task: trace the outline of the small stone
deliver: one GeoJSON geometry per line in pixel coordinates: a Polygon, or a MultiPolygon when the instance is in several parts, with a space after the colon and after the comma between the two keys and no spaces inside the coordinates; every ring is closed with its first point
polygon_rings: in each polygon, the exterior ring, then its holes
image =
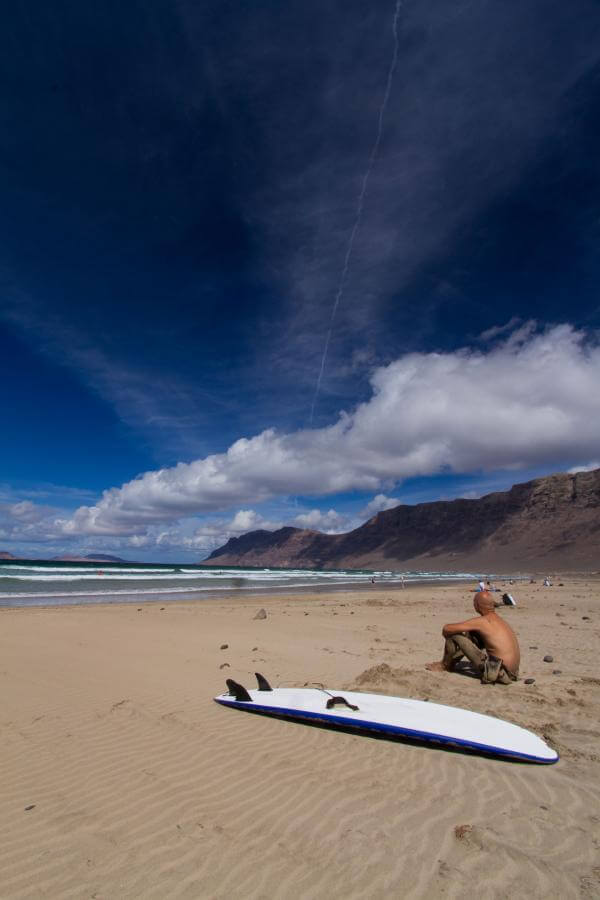
{"type": "Polygon", "coordinates": [[[142,608],[137,608],[137,611],[142,611],[142,608]]]}
{"type": "Polygon", "coordinates": [[[222,669],[223,669],[226,667],[230,667],[230,664],[226,662],[224,663],[222,663],[219,668],[222,669]]]}
{"type": "Polygon", "coordinates": [[[304,615],[307,616],[310,614],[308,612],[304,612],[304,615]]]}
{"type": "Polygon", "coordinates": [[[267,618],[267,614],[265,608],[261,608],[256,614],[254,617],[255,620],[260,620],[265,619],[267,618]]]}
{"type": "Polygon", "coordinates": [[[524,684],[531,684],[535,683],[535,678],[528,678],[524,680],[524,684]]]}
{"type": "Polygon", "coordinates": [[[36,804],[32,804],[30,805],[29,805],[24,808],[24,811],[29,811],[35,808],[36,804]]]}
{"type": "Polygon", "coordinates": [[[165,607],[161,607],[160,610],[160,611],[164,611],[165,609],[165,607]]]}
{"type": "Polygon", "coordinates": [[[589,622],[590,618],[589,616],[588,616],[582,616],[582,620],[588,620],[589,622]]]}
{"type": "Polygon", "coordinates": [[[562,674],[562,670],[558,669],[556,669],[552,671],[552,672],[553,675],[557,675],[562,674]]]}
{"type": "Polygon", "coordinates": [[[539,808],[543,810],[548,811],[548,807],[547,807],[544,805],[540,805],[540,807],[539,808]]]}
{"type": "Polygon", "coordinates": [[[529,648],[529,649],[536,650],[538,649],[538,646],[532,645],[529,648]]]}
{"type": "Polygon", "coordinates": [[[543,661],[549,663],[553,662],[554,660],[553,656],[551,655],[546,655],[543,657],[543,661]]]}
{"type": "Polygon", "coordinates": [[[225,643],[220,646],[221,651],[222,650],[224,650],[228,649],[229,645],[226,643],[225,643]]]}
{"type": "Polygon", "coordinates": [[[472,831],[472,826],[469,824],[462,825],[456,825],[454,829],[454,834],[457,839],[462,839],[468,834],[472,831]]]}

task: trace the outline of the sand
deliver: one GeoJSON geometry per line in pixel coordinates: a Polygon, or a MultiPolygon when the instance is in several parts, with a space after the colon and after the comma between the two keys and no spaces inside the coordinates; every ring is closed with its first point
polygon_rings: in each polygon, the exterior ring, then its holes
{"type": "Polygon", "coordinates": [[[386,898],[390,897],[583,898],[600,897],[600,754],[599,581],[564,577],[562,586],[514,585],[519,607],[502,612],[517,631],[522,649],[521,678],[535,677],[534,685],[484,686],[466,675],[427,673],[425,663],[441,655],[441,626],[471,616],[471,593],[466,586],[441,586],[313,596],[281,596],[184,603],[0,611],[0,897],[5,898],[386,898]],[[444,702],[509,719],[544,736],[562,755],[555,767],[525,765],[309,727],[225,709],[212,701],[229,675],[253,687],[253,671],[262,671],[274,685],[302,685],[309,681],[444,702]],[[253,618],[262,606],[268,617],[253,618]]]}

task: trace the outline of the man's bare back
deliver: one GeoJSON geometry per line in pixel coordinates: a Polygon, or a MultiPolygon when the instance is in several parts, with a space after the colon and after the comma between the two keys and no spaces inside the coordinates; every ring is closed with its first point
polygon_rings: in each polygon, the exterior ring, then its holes
{"type": "MultiPolygon", "coordinates": [[[[487,591],[477,592],[474,598],[474,606],[479,615],[475,618],[458,623],[444,625],[442,632],[444,638],[466,633],[470,635],[474,633],[478,635],[487,653],[502,660],[505,667],[514,674],[518,673],[520,662],[520,651],[517,637],[512,629],[494,610],[495,605],[492,596],[487,591]]],[[[432,663],[426,667],[432,670],[450,670],[452,666],[446,657],[440,662],[432,663]]]]}

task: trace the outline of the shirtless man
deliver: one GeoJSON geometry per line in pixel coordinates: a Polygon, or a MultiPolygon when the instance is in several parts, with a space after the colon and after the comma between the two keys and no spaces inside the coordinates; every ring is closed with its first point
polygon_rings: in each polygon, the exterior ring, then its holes
{"type": "Polygon", "coordinates": [[[451,671],[458,660],[466,656],[479,673],[484,683],[493,683],[497,681],[504,684],[517,680],[520,662],[520,652],[517,638],[511,627],[499,617],[495,610],[494,599],[488,591],[479,591],[474,598],[474,607],[479,616],[460,623],[443,625],[442,633],[445,639],[445,649],[442,661],[428,664],[427,669],[434,671],[451,671]],[[475,636],[477,643],[470,636],[475,636]],[[476,644],[483,645],[483,650],[476,644]]]}

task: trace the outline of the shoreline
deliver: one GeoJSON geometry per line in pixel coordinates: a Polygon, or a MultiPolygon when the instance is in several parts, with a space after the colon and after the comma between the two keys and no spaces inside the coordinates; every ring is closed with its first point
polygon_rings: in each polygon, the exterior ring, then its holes
{"type": "MultiPolygon", "coordinates": [[[[460,576],[450,576],[409,580],[405,579],[404,587],[399,581],[348,584],[294,585],[284,588],[280,585],[271,587],[263,585],[245,588],[209,588],[201,592],[196,589],[135,595],[124,593],[122,595],[90,592],[83,595],[73,593],[56,595],[62,602],[53,602],[47,599],[28,603],[25,596],[18,597],[19,603],[6,602],[6,598],[0,598],[0,614],[5,610],[49,609],[91,607],[114,607],[163,603],[172,606],[176,604],[200,604],[210,601],[230,602],[235,599],[247,598],[254,601],[261,597],[285,600],[291,597],[306,598],[313,594],[319,597],[347,593],[372,593],[380,589],[393,592],[455,586],[462,587],[473,583],[473,579],[460,576]],[[107,596],[118,598],[113,600],[82,600],[82,597],[103,597],[107,596]]],[[[506,579],[496,578],[500,590],[512,588],[513,594],[522,586],[531,584],[531,579],[535,578],[534,585],[543,586],[536,580],[545,576],[542,572],[529,575],[507,575],[506,579]],[[512,577],[514,584],[507,583],[512,577]]],[[[566,573],[551,577],[575,583],[583,581],[600,581],[600,573],[595,571],[590,573],[566,573]]],[[[555,586],[561,586],[559,581],[555,586]]]]}
{"type": "MultiPolygon", "coordinates": [[[[220,589],[211,587],[201,591],[197,589],[179,589],[162,593],[112,594],[87,592],[83,594],[69,593],[55,595],[63,602],[37,602],[30,603],[24,602],[14,603],[6,602],[6,598],[0,598],[0,611],[4,609],[31,609],[36,608],[51,609],[65,607],[94,606],[129,606],[133,604],[180,603],[201,603],[209,600],[229,602],[233,599],[247,597],[256,598],[262,596],[287,598],[291,596],[305,597],[314,594],[320,596],[331,594],[360,592],[371,593],[377,590],[402,591],[439,586],[461,586],[473,583],[473,578],[460,576],[405,579],[404,584],[397,580],[356,583],[327,583],[319,585],[290,585],[289,587],[260,585],[243,588],[224,587],[220,589]],[[91,600],[86,602],[83,597],[105,597],[110,596],[120,599],[110,600],[91,600]]],[[[517,585],[529,580],[529,576],[514,576],[506,576],[513,579],[517,585]]],[[[15,599],[22,601],[28,600],[24,595],[15,599]]],[[[502,581],[502,587],[515,587],[502,581]]]]}

